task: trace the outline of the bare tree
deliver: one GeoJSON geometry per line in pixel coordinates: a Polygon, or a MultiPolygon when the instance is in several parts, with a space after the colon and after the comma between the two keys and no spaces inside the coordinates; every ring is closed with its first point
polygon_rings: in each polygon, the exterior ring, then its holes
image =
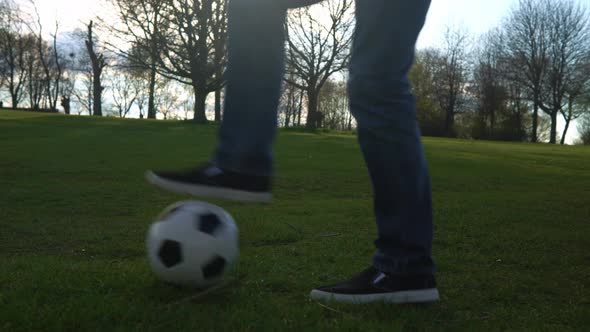
{"type": "Polygon", "coordinates": [[[329,19],[325,25],[314,12],[312,8],[303,8],[294,10],[289,17],[287,25],[287,42],[288,46],[287,57],[288,66],[287,83],[292,85],[306,92],[307,96],[307,117],[306,126],[311,129],[319,127],[322,121],[322,116],[319,110],[319,98],[321,89],[332,75],[346,68],[350,54],[349,50],[352,42],[352,34],[354,26],[352,11],[353,2],[350,0],[327,1],[317,6],[328,13],[329,19]]]}
{"type": "Polygon", "coordinates": [[[566,136],[571,122],[581,117],[590,112],[590,50],[585,61],[576,67],[579,67],[572,72],[571,83],[566,89],[565,96],[566,102],[566,106],[560,110],[560,112],[566,122],[564,130],[561,139],[561,145],[565,144],[566,136]]]}
{"type": "Polygon", "coordinates": [[[11,98],[11,104],[13,108],[17,108],[24,97],[28,74],[26,58],[26,54],[32,50],[34,46],[34,38],[29,35],[20,35],[13,32],[4,32],[0,31],[0,43],[3,50],[1,53],[6,66],[4,78],[11,98]]]}
{"type": "MultiPolygon", "coordinates": [[[[72,92],[73,95],[78,105],[78,115],[85,111],[91,116],[93,115],[93,73],[91,61],[86,51],[81,51],[75,62],[75,65],[73,70],[73,74],[76,78],[75,87],[72,92]]],[[[78,38],[84,39],[85,32],[81,31],[77,31],[78,38]]]]}
{"type": "Polygon", "coordinates": [[[533,110],[533,120],[531,136],[531,142],[538,142],[538,115],[542,97],[542,85],[547,73],[547,58],[548,48],[547,33],[549,20],[543,4],[547,0],[519,0],[518,5],[512,10],[504,24],[505,44],[498,45],[498,49],[503,51],[504,60],[511,65],[505,67],[504,75],[516,82],[525,86],[532,102],[533,110]]]}
{"type": "Polygon", "coordinates": [[[192,91],[186,91],[189,92],[185,94],[185,99],[180,102],[180,107],[182,111],[183,116],[181,117],[185,120],[188,120],[192,118],[190,115],[194,110],[194,95],[190,93],[192,91]]]}
{"type": "MultiPolygon", "coordinates": [[[[227,1],[223,1],[216,5],[220,7],[214,11],[213,25],[212,30],[213,30],[214,56],[214,63],[223,64],[227,53],[227,1]]],[[[222,87],[220,86],[215,92],[214,108],[215,112],[214,121],[218,122],[221,121],[222,111],[222,104],[221,100],[222,96],[222,87]]],[[[216,66],[216,71],[214,75],[217,80],[223,81],[223,78],[225,66],[216,66]]]]}
{"type": "Polygon", "coordinates": [[[409,77],[412,87],[412,91],[416,98],[416,114],[423,134],[429,136],[444,136],[444,121],[445,117],[437,101],[435,90],[435,75],[439,62],[439,51],[435,49],[423,49],[416,52],[415,61],[409,73],[409,77]]]}
{"type": "MultiPolygon", "coordinates": [[[[298,125],[297,126],[301,125],[301,115],[303,107],[304,96],[305,92],[302,90],[291,84],[284,84],[283,90],[280,101],[279,111],[279,115],[281,118],[280,122],[282,126],[286,127],[298,125]]],[[[292,76],[287,78],[286,81],[292,81],[296,78],[292,76]]]]}
{"type": "Polygon", "coordinates": [[[470,89],[474,94],[477,100],[477,120],[473,134],[475,138],[493,139],[497,137],[496,134],[501,117],[506,112],[508,97],[508,92],[501,74],[502,72],[502,59],[501,52],[497,46],[502,43],[502,33],[497,30],[493,30],[484,35],[480,41],[478,50],[476,52],[476,61],[473,74],[473,83],[470,89]]]}
{"type": "MultiPolygon", "coordinates": [[[[588,18],[588,9],[569,0],[544,1],[545,10],[548,14],[547,40],[548,44],[547,59],[547,74],[543,82],[543,101],[539,106],[552,119],[550,143],[557,143],[557,117],[560,112],[567,113],[563,109],[567,107],[568,101],[568,91],[573,104],[582,87],[588,79],[585,74],[581,76],[579,72],[584,70],[589,63],[590,47],[590,22],[588,18]]],[[[564,116],[568,122],[572,117],[564,116]]]]}
{"type": "Polygon", "coordinates": [[[111,94],[112,100],[119,117],[124,118],[128,115],[135,103],[138,97],[141,93],[141,86],[137,84],[137,80],[133,77],[133,73],[129,72],[128,68],[120,67],[115,67],[116,72],[114,76],[113,74],[111,80],[111,94]]]}
{"type": "MultiPolygon", "coordinates": [[[[150,84],[155,85],[155,73],[191,86],[195,97],[194,119],[198,122],[206,122],[206,100],[209,93],[220,89],[224,86],[223,72],[225,67],[226,3],[221,0],[166,0],[162,1],[148,0],[111,0],[117,4],[119,15],[127,29],[118,29],[128,36],[137,56],[133,57],[136,62],[150,69],[152,78],[150,84]]],[[[130,51],[122,51],[129,56],[134,56],[130,51]]]]}
{"type": "Polygon", "coordinates": [[[4,81],[10,95],[12,108],[17,108],[24,96],[26,85],[26,80],[28,76],[26,58],[26,53],[31,51],[34,47],[35,38],[29,34],[23,32],[24,25],[21,11],[15,3],[11,1],[4,0],[0,5],[0,12],[1,16],[0,25],[0,63],[2,67],[0,70],[0,83],[4,81]]]}
{"type": "Polygon", "coordinates": [[[41,16],[38,10],[35,0],[29,0],[34,10],[36,17],[36,30],[37,35],[36,42],[39,60],[45,75],[44,82],[45,98],[48,103],[49,109],[55,111],[57,108],[57,103],[59,98],[60,88],[60,84],[62,80],[63,69],[63,57],[59,54],[57,44],[57,36],[59,29],[59,23],[55,21],[55,30],[51,35],[52,39],[52,43],[49,47],[45,41],[43,35],[43,26],[41,22],[41,16]]]}
{"type": "Polygon", "coordinates": [[[62,77],[62,81],[60,87],[60,105],[64,108],[64,113],[68,115],[71,114],[71,106],[72,96],[76,87],[76,82],[75,59],[76,55],[74,52],[70,52],[67,57],[67,61],[65,64],[66,69],[62,77]]]}
{"type": "Polygon", "coordinates": [[[144,111],[146,103],[149,103],[150,95],[154,95],[149,93],[154,91],[150,91],[150,80],[146,79],[139,73],[133,72],[131,76],[133,80],[133,87],[138,93],[136,97],[135,103],[139,112],[139,116],[142,120],[144,117],[144,111]]]}
{"type": "Polygon", "coordinates": [[[467,60],[468,35],[466,31],[460,28],[455,29],[447,28],[444,38],[444,43],[443,47],[438,55],[438,63],[435,71],[434,78],[436,83],[435,88],[435,95],[440,107],[445,114],[445,134],[450,137],[455,135],[454,130],[455,115],[460,112],[464,99],[465,91],[467,80],[467,71],[468,67],[467,60]]]}
{"type": "Polygon", "coordinates": [[[179,108],[181,103],[180,96],[178,92],[179,88],[178,83],[173,80],[167,79],[162,79],[157,82],[156,86],[158,92],[156,95],[156,104],[158,112],[163,116],[164,120],[175,118],[177,117],[177,112],[179,108]]]}
{"type": "Polygon", "coordinates": [[[12,13],[12,3],[7,0],[0,0],[0,88],[2,88],[6,80],[6,73],[8,72],[6,58],[6,43],[5,39],[7,34],[11,32],[11,27],[10,20],[12,13]]]}
{"type": "MultiPolygon", "coordinates": [[[[41,105],[40,104],[44,93],[46,81],[44,70],[43,70],[37,46],[27,51],[24,56],[27,68],[26,69],[28,76],[26,80],[27,82],[27,92],[30,108],[35,109],[40,109],[41,105]]],[[[37,45],[37,36],[33,36],[34,44],[37,45]]],[[[44,47],[49,47],[45,45],[44,47]]]]}
{"type": "MultiPolygon", "coordinates": [[[[582,144],[586,145],[590,145],[590,112],[584,114],[579,121],[577,129],[580,134],[579,143],[582,144]]],[[[590,108],[590,100],[589,100],[587,105],[586,106],[589,110],[590,108]]]]}
{"type": "Polygon", "coordinates": [[[102,93],[104,89],[102,85],[101,79],[103,71],[107,64],[106,60],[103,53],[97,53],[97,47],[94,39],[93,30],[93,21],[90,21],[87,27],[87,38],[85,41],[86,48],[91,62],[92,70],[93,99],[93,116],[102,116],[102,93]]]}
{"type": "Polygon", "coordinates": [[[123,43],[132,46],[128,49],[123,49],[115,43],[108,43],[112,48],[116,49],[118,53],[123,55],[138,68],[143,68],[147,73],[148,86],[147,117],[151,119],[156,119],[155,98],[158,60],[161,56],[162,32],[167,30],[166,23],[163,10],[164,2],[160,0],[111,0],[118,13],[122,26],[111,25],[111,31],[122,39],[123,43]]]}
{"type": "Polygon", "coordinates": [[[158,60],[158,70],[166,77],[191,86],[195,96],[194,120],[198,122],[206,122],[206,100],[209,93],[220,89],[224,84],[223,75],[219,76],[220,68],[225,68],[226,56],[220,57],[219,52],[215,53],[216,47],[215,37],[226,39],[220,34],[227,29],[221,29],[217,26],[226,24],[224,15],[219,15],[218,11],[225,11],[225,4],[219,0],[165,0],[163,4],[165,23],[169,30],[160,34],[166,36],[166,43],[162,43],[162,49],[161,56],[158,60]],[[217,22],[218,16],[222,20],[217,22]]]}
{"type": "Polygon", "coordinates": [[[353,121],[352,115],[349,109],[349,104],[345,80],[328,80],[322,89],[320,96],[320,112],[325,115],[323,124],[326,128],[338,130],[351,130],[353,121]]]}

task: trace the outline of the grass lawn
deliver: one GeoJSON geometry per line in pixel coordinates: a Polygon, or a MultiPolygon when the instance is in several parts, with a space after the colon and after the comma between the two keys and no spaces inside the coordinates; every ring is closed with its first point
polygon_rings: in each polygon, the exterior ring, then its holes
{"type": "Polygon", "coordinates": [[[241,258],[220,289],[205,295],[164,285],[151,274],[145,257],[144,240],[149,225],[164,206],[187,197],[171,195],[147,185],[142,176],[146,169],[185,167],[207,159],[215,143],[215,125],[199,126],[187,122],[109,119],[4,111],[0,110],[0,331],[311,331],[320,330],[367,331],[504,330],[523,331],[588,331],[590,327],[590,148],[424,138],[433,184],[435,223],[434,256],[437,262],[441,302],[426,306],[320,304],[307,298],[311,287],[345,278],[366,267],[372,255],[375,230],[372,214],[370,185],[354,136],[280,131],[276,147],[277,173],[273,205],[253,205],[212,201],[230,211],[240,226],[241,258]]]}

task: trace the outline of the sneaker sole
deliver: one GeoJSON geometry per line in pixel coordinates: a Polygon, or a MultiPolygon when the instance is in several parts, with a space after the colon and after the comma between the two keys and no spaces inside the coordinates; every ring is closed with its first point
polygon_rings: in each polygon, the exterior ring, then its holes
{"type": "Polygon", "coordinates": [[[148,182],[165,190],[181,194],[189,194],[195,196],[225,199],[233,201],[246,202],[269,203],[272,201],[272,194],[268,192],[252,192],[235,189],[215,187],[203,185],[191,184],[187,184],[169,180],[163,178],[148,170],[145,175],[146,179],[148,182]]]}
{"type": "Polygon", "coordinates": [[[314,290],[310,293],[310,297],[315,300],[320,300],[328,302],[332,301],[337,302],[341,302],[357,304],[361,304],[377,302],[394,303],[402,304],[405,303],[425,303],[434,302],[439,300],[439,291],[435,288],[430,289],[402,291],[388,293],[368,294],[341,294],[326,292],[318,290],[314,290]]]}

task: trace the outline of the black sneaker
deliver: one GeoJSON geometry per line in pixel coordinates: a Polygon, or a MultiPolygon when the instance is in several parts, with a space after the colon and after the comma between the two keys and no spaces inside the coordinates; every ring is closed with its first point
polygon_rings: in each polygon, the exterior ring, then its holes
{"type": "Polygon", "coordinates": [[[369,267],[358,275],[349,280],[336,284],[317,288],[312,290],[310,297],[315,300],[345,302],[358,304],[376,302],[401,303],[420,303],[433,302],[439,300],[439,295],[434,276],[430,275],[400,276],[386,274],[373,267],[369,267]]]}
{"type": "Polygon", "coordinates": [[[242,174],[221,169],[210,164],[187,171],[179,172],[148,171],[146,174],[147,181],[161,188],[172,192],[200,196],[246,202],[260,202],[267,203],[272,200],[272,195],[270,192],[270,177],[266,176],[258,176],[242,174]]]}

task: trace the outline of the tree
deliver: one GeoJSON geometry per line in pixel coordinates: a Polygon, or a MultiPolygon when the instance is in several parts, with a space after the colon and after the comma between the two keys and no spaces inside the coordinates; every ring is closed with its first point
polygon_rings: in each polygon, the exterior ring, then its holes
{"type": "Polygon", "coordinates": [[[445,135],[451,137],[455,135],[454,129],[455,115],[460,112],[464,100],[464,96],[467,80],[467,53],[468,35],[464,30],[447,28],[445,34],[443,47],[438,57],[434,78],[435,82],[435,95],[441,109],[445,115],[445,135]]]}
{"type": "Polygon", "coordinates": [[[156,94],[156,108],[165,120],[177,117],[176,112],[179,108],[181,104],[180,96],[178,92],[179,88],[178,83],[173,80],[167,79],[162,79],[157,82],[156,86],[159,93],[156,94]]]}
{"type": "Polygon", "coordinates": [[[550,143],[556,144],[557,140],[557,116],[567,104],[566,92],[573,93],[578,90],[576,86],[577,71],[582,69],[587,64],[590,51],[590,30],[587,9],[569,0],[544,1],[545,10],[548,14],[547,40],[548,44],[547,61],[547,73],[542,85],[543,101],[539,106],[552,119],[550,143]]]}
{"type": "Polygon", "coordinates": [[[119,117],[124,118],[128,115],[141,92],[140,90],[142,87],[136,83],[137,80],[133,77],[133,73],[129,72],[127,68],[121,67],[116,68],[117,72],[111,79],[111,93],[112,100],[119,117]]]}
{"type": "Polygon", "coordinates": [[[560,113],[566,121],[566,130],[562,138],[564,142],[569,122],[576,117],[574,107],[577,94],[581,93],[581,77],[578,73],[585,70],[590,52],[590,25],[587,8],[577,4],[572,0],[520,0],[518,5],[512,12],[505,26],[506,40],[505,49],[505,59],[512,64],[506,67],[506,75],[526,86],[533,106],[533,127],[531,141],[537,141],[537,122],[539,109],[548,115],[551,120],[549,143],[557,143],[557,118],[560,113]]]}
{"type": "MultiPolygon", "coordinates": [[[[532,117],[528,117],[529,111],[529,106],[527,102],[527,98],[523,92],[524,88],[516,82],[503,79],[501,83],[505,93],[505,106],[503,110],[499,115],[503,117],[500,121],[500,130],[496,135],[496,139],[515,141],[525,141],[529,139],[533,130],[532,117]],[[530,127],[527,127],[530,120],[530,127]]],[[[543,130],[541,128],[539,118],[536,119],[535,129],[537,132],[536,137],[540,138],[543,130]]]]}
{"type": "Polygon", "coordinates": [[[350,54],[349,50],[352,42],[353,21],[352,10],[353,1],[349,0],[339,0],[322,3],[315,7],[328,13],[329,19],[327,23],[323,24],[315,13],[313,8],[303,8],[294,10],[289,17],[287,25],[287,43],[288,47],[287,56],[287,83],[292,85],[306,92],[307,96],[307,116],[306,127],[310,129],[316,128],[320,125],[322,118],[319,108],[319,100],[321,89],[332,75],[346,68],[350,54]]]}
{"type": "Polygon", "coordinates": [[[164,3],[160,0],[111,0],[118,13],[119,18],[122,23],[120,27],[112,25],[111,28],[113,33],[120,37],[124,44],[130,45],[130,49],[122,49],[117,45],[111,42],[109,45],[117,50],[119,54],[123,55],[135,66],[137,71],[141,69],[145,70],[148,80],[147,113],[147,117],[151,119],[156,119],[155,98],[158,60],[161,55],[161,45],[163,42],[161,31],[167,30],[163,9],[164,3]]]}
{"type": "Polygon", "coordinates": [[[150,88],[151,84],[150,80],[143,77],[140,72],[133,71],[130,77],[132,78],[133,83],[133,87],[138,93],[135,102],[137,106],[139,113],[140,119],[144,119],[144,110],[146,103],[150,101],[150,96],[153,96],[153,92],[150,88]]]}
{"type": "Polygon", "coordinates": [[[70,52],[67,58],[68,59],[65,64],[66,70],[62,77],[62,81],[60,85],[61,89],[60,96],[60,105],[64,108],[64,113],[68,115],[71,114],[71,106],[72,96],[76,87],[76,83],[75,60],[76,56],[74,52],[70,52]]]}
{"type": "Polygon", "coordinates": [[[506,113],[508,94],[507,90],[503,83],[501,73],[502,67],[501,56],[501,52],[496,46],[501,43],[501,34],[497,31],[493,30],[486,35],[481,39],[473,75],[473,83],[470,89],[477,99],[477,120],[475,125],[473,134],[474,138],[492,139],[496,138],[496,131],[502,115],[506,113]]]}
{"type": "Polygon", "coordinates": [[[164,17],[169,30],[162,34],[166,36],[166,43],[162,43],[162,52],[158,62],[158,68],[162,75],[182,83],[190,85],[193,89],[195,98],[194,120],[201,123],[207,121],[206,114],[206,99],[209,93],[220,89],[224,84],[223,75],[219,76],[220,68],[225,68],[226,56],[219,57],[219,52],[215,53],[216,45],[214,37],[226,39],[219,31],[226,31],[225,27],[221,29],[217,26],[226,24],[225,14],[219,16],[218,12],[227,10],[225,4],[219,0],[165,0],[163,4],[164,17]]]}
{"type": "Polygon", "coordinates": [[[87,38],[85,43],[90,60],[92,69],[93,103],[93,116],[102,116],[102,93],[104,89],[102,85],[101,79],[103,71],[107,64],[103,53],[96,53],[96,46],[93,33],[93,21],[91,20],[87,26],[87,38]]]}
{"type": "Polygon", "coordinates": [[[547,72],[547,64],[548,42],[546,37],[548,20],[547,13],[543,8],[543,0],[519,0],[518,5],[513,9],[504,25],[505,43],[497,46],[503,51],[504,60],[509,64],[505,68],[504,75],[510,79],[525,86],[532,102],[533,108],[533,120],[531,136],[531,142],[538,142],[538,116],[542,95],[542,84],[547,72]]]}
{"type": "Polygon", "coordinates": [[[79,56],[76,57],[73,69],[73,74],[76,78],[75,87],[72,92],[76,102],[79,103],[78,114],[82,114],[84,110],[92,117],[94,105],[93,72],[91,61],[87,51],[85,45],[86,37],[87,32],[78,29],[75,34],[80,42],[79,56]]]}
{"type": "Polygon", "coordinates": [[[0,47],[2,50],[0,53],[1,60],[4,65],[3,76],[0,80],[4,80],[11,98],[11,104],[13,108],[17,108],[22,100],[26,91],[26,86],[28,73],[28,69],[26,59],[26,54],[32,50],[34,46],[34,38],[29,35],[20,35],[17,33],[6,31],[0,31],[0,47]]]}
{"type": "Polygon", "coordinates": [[[24,96],[26,89],[26,80],[28,76],[26,58],[26,53],[31,51],[34,47],[35,38],[28,34],[23,33],[23,27],[24,25],[20,9],[11,1],[5,1],[0,3],[0,68],[0,83],[5,82],[7,88],[11,98],[11,104],[12,108],[17,108],[24,96]]]}
{"type": "Polygon", "coordinates": [[[590,51],[585,62],[586,63],[579,64],[572,74],[572,79],[571,84],[567,87],[565,92],[566,106],[560,110],[560,112],[566,122],[560,143],[561,145],[565,144],[565,141],[571,121],[575,120],[590,112],[590,51]]]}
{"type": "MultiPolygon", "coordinates": [[[[282,118],[280,123],[283,127],[296,126],[294,125],[301,126],[301,115],[303,107],[304,91],[291,84],[285,84],[283,88],[283,92],[281,96],[279,108],[279,114],[282,118]]],[[[296,79],[292,76],[286,79],[289,80],[293,80],[296,79]]]]}
{"type": "Polygon", "coordinates": [[[352,130],[353,118],[349,109],[349,105],[347,93],[346,80],[341,80],[337,81],[333,80],[328,80],[321,90],[319,100],[320,112],[323,116],[323,127],[338,130],[352,130]]]}
{"type": "Polygon", "coordinates": [[[412,85],[412,91],[416,98],[416,112],[418,121],[419,121],[422,133],[427,136],[444,136],[444,119],[445,117],[436,101],[435,86],[434,78],[438,62],[439,52],[434,49],[425,49],[423,50],[418,50],[416,54],[415,61],[409,73],[409,78],[412,85]]]}
{"type": "Polygon", "coordinates": [[[586,145],[590,145],[590,112],[584,115],[581,119],[578,125],[578,131],[580,135],[580,143],[586,145]]]}
{"type": "MultiPolygon", "coordinates": [[[[41,22],[41,16],[36,5],[35,0],[29,0],[32,5],[36,15],[36,30],[37,28],[36,44],[40,63],[45,77],[44,78],[43,86],[45,92],[43,96],[47,102],[50,110],[54,111],[56,110],[60,92],[60,84],[62,80],[62,75],[64,70],[63,63],[64,60],[58,51],[57,42],[57,36],[59,29],[59,23],[55,21],[55,29],[52,35],[52,44],[50,45],[46,43],[43,37],[43,26],[41,22]]],[[[33,107],[38,108],[38,104],[33,107]]]]}
{"type": "MultiPolygon", "coordinates": [[[[132,47],[119,52],[133,60],[138,66],[142,66],[150,71],[150,106],[154,96],[157,74],[191,86],[195,96],[194,111],[194,119],[199,122],[206,122],[206,98],[210,92],[216,91],[216,118],[220,118],[220,90],[224,84],[223,74],[226,62],[225,44],[227,39],[226,16],[226,1],[218,0],[166,0],[162,1],[150,0],[112,0],[116,7],[123,26],[114,28],[115,32],[132,47]]],[[[149,118],[153,115],[148,110],[149,118]]]]}
{"type": "MultiPolygon", "coordinates": [[[[37,46],[36,46],[27,51],[24,55],[26,66],[26,71],[28,75],[26,79],[27,83],[27,93],[29,101],[29,106],[33,109],[40,109],[46,83],[45,73],[42,66],[37,46]]],[[[38,44],[37,37],[33,35],[34,45],[38,44]]]]}
{"type": "MultiPolygon", "coordinates": [[[[214,24],[212,28],[213,30],[213,41],[214,45],[213,50],[214,63],[224,63],[227,52],[227,2],[224,1],[219,4],[220,8],[215,11],[214,24]]],[[[215,110],[214,121],[219,122],[221,121],[222,105],[221,100],[222,88],[220,87],[215,91],[214,110],[215,110]]],[[[217,70],[214,75],[219,81],[223,81],[224,69],[225,66],[217,66],[217,70]]]]}

